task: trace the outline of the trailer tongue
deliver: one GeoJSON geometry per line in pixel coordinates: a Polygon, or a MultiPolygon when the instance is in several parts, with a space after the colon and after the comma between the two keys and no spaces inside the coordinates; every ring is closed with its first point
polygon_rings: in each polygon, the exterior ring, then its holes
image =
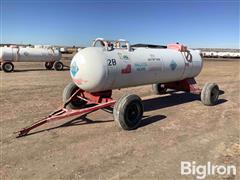
{"type": "Polygon", "coordinates": [[[15,133],[19,135],[16,137],[26,136],[31,130],[36,128],[42,125],[53,121],[57,121],[66,118],[74,116],[82,116],[95,111],[109,107],[112,107],[115,103],[116,101],[110,98],[104,97],[106,94],[106,92],[91,94],[81,91],[83,90],[78,89],[60,108],[50,114],[46,117],[16,132],[15,133]],[[67,107],[75,98],[78,98],[86,102],[85,107],[81,109],[68,109],[67,107]],[[87,97],[91,97],[91,99],[86,99],[87,97]]]}

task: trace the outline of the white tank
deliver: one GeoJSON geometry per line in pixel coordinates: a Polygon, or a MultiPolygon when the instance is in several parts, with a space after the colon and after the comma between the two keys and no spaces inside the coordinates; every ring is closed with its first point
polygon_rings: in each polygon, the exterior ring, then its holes
{"type": "Polygon", "coordinates": [[[226,52],[218,52],[218,57],[224,57],[225,53],[226,52]]]}
{"type": "Polygon", "coordinates": [[[48,48],[46,49],[50,48],[54,48],[53,47],[52,45],[43,45],[43,48],[48,48]]]}
{"type": "Polygon", "coordinates": [[[224,52],[223,57],[227,58],[230,57],[230,52],[224,52]]]}
{"type": "Polygon", "coordinates": [[[43,45],[34,45],[34,48],[43,48],[43,45]]]}
{"type": "Polygon", "coordinates": [[[1,47],[0,50],[0,61],[10,61],[15,62],[13,61],[26,62],[42,62],[55,61],[59,61],[61,58],[61,54],[58,50],[41,48],[19,48],[5,47],[1,47]]]}
{"type": "Polygon", "coordinates": [[[210,52],[210,55],[208,56],[213,57],[218,57],[218,53],[216,52],[210,52]]]}
{"type": "Polygon", "coordinates": [[[236,55],[233,55],[237,58],[240,58],[240,52],[235,52],[234,54],[236,55]]]}
{"type": "Polygon", "coordinates": [[[189,50],[181,53],[181,48],[185,47],[177,44],[169,46],[164,49],[148,48],[146,47],[130,48],[129,42],[125,41],[126,45],[118,48],[114,48],[113,45],[109,46],[109,42],[102,39],[98,39],[95,41],[101,41],[105,43],[105,47],[89,47],[80,51],[73,57],[70,68],[70,73],[75,84],[80,88],[86,91],[93,92],[108,90],[141,85],[159,83],[172,82],[194,77],[200,73],[203,63],[199,50],[189,50]]]}
{"type": "Polygon", "coordinates": [[[60,50],[60,52],[64,53],[67,52],[67,48],[65,47],[61,47],[60,50]]]}

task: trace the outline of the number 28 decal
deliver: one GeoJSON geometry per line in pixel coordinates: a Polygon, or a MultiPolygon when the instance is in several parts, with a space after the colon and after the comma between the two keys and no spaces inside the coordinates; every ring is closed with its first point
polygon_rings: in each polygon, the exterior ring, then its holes
{"type": "Polygon", "coordinates": [[[116,59],[107,59],[108,66],[116,66],[116,59]]]}

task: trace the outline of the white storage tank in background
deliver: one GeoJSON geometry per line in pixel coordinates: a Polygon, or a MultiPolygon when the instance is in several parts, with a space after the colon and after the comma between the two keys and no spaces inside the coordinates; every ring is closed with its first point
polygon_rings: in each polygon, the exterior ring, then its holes
{"type": "Polygon", "coordinates": [[[210,57],[210,52],[206,51],[204,52],[202,52],[203,57],[210,57]]]}
{"type": "Polygon", "coordinates": [[[53,66],[55,70],[62,70],[64,65],[60,62],[61,58],[61,53],[57,50],[49,48],[37,48],[25,47],[27,48],[0,47],[0,63],[2,64],[2,68],[5,72],[9,72],[13,71],[14,67],[12,62],[45,62],[45,65],[46,69],[51,69],[53,66]]]}
{"type": "Polygon", "coordinates": [[[218,52],[218,57],[222,57],[220,58],[224,57],[225,53],[226,52],[218,52]]]}
{"type": "Polygon", "coordinates": [[[231,53],[229,52],[224,52],[223,57],[224,58],[229,58],[231,53]]]}
{"type": "Polygon", "coordinates": [[[48,48],[46,49],[50,48],[54,48],[53,47],[52,45],[43,45],[43,48],[48,48]]]}
{"type": "Polygon", "coordinates": [[[208,56],[213,57],[218,57],[218,53],[216,52],[210,52],[210,55],[208,56]]]}
{"type": "Polygon", "coordinates": [[[206,52],[204,52],[202,51],[201,53],[203,57],[206,57],[206,52]]]}
{"type": "Polygon", "coordinates": [[[34,48],[43,48],[43,45],[34,45],[34,48]]]}
{"type": "Polygon", "coordinates": [[[239,58],[240,58],[240,52],[236,52],[236,57],[239,58]]]}
{"type": "Polygon", "coordinates": [[[67,48],[65,47],[61,47],[60,50],[61,53],[66,53],[67,52],[67,48]]]}
{"type": "Polygon", "coordinates": [[[28,61],[35,62],[42,62],[55,61],[59,61],[61,58],[61,54],[58,50],[41,48],[29,48],[31,47],[25,48],[17,48],[5,47],[1,47],[0,50],[0,60],[3,61],[9,61],[13,62],[17,61],[22,62],[30,62],[28,61]]]}
{"type": "Polygon", "coordinates": [[[230,52],[230,57],[235,58],[239,58],[240,57],[240,53],[236,52],[232,52],[231,54],[230,52]]]}

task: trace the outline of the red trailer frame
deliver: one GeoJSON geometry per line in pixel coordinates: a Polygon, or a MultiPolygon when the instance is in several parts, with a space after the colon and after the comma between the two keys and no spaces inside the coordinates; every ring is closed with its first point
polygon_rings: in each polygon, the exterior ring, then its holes
{"type": "MultiPolygon", "coordinates": [[[[111,98],[112,94],[112,90],[93,93],[91,93],[78,89],[67,101],[65,104],[55,111],[50,114],[46,117],[36,122],[31,125],[24,128],[19,131],[15,132],[19,135],[16,137],[19,137],[27,135],[29,131],[49,122],[54,121],[60,120],[68,117],[77,116],[75,115],[82,116],[98,110],[110,107],[113,107],[116,101],[111,98]],[[66,108],[69,103],[76,98],[78,98],[83,100],[88,103],[87,104],[84,108],[80,109],[68,109],[66,108]]],[[[187,79],[180,81],[162,84],[165,88],[173,89],[177,91],[183,91],[192,93],[196,94],[200,94],[202,90],[198,87],[196,82],[194,78],[190,78],[192,79],[187,79]]]]}

